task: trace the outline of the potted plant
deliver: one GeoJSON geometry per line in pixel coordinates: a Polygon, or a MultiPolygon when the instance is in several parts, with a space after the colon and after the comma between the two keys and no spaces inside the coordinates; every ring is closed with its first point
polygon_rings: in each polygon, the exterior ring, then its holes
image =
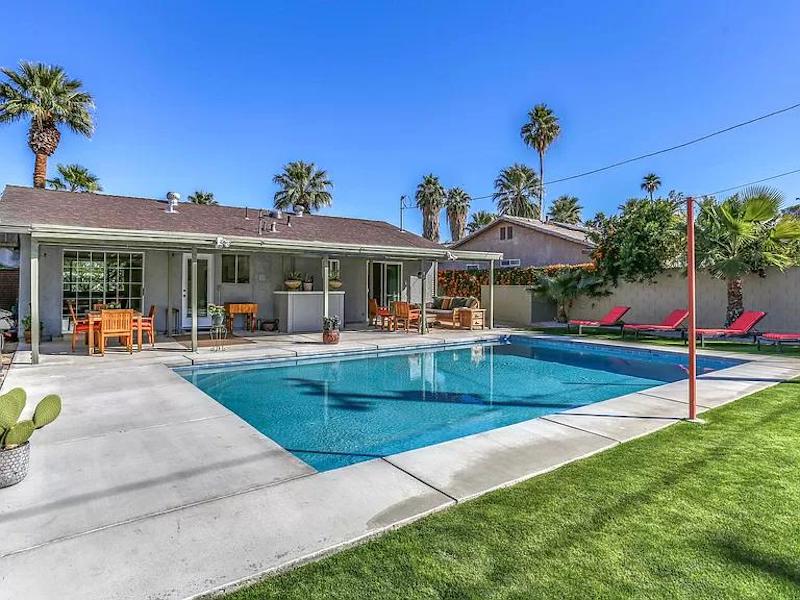
{"type": "Polygon", "coordinates": [[[222,326],[226,313],[224,306],[212,304],[208,305],[208,313],[212,319],[212,327],[218,327],[222,326]]]}
{"type": "Polygon", "coordinates": [[[29,440],[34,431],[52,423],[59,415],[61,411],[61,399],[56,395],[49,395],[44,397],[35,408],[32,418],[27,420],[18,420],[26,404],[26,392],[20,388],[15,388],[0,397],[0,488],[6,487],[17,484],[25,478],[29,469],[30,447],[29,440]]]}
{"type": "Polygon", "coordinates": [[[299,272],[288,272],[285,279],[284,284],[288,290],[293,291],[298,289],[301,287],[303,280],[303,274],[299,272]]]}
{"type": "Polygon", "coordinates": [[[342,287],[342,282],[340,278],[340,272],[335,270],[330,272],[328,284],[329,284],[329,289],[333,290],[337,290],[342,287]]]}
{"type": "Polygon", "coordinates": [[[303,291],[313,291],[313,276],[307,274],[304,280],[302,285],[303,287],[303,291]]]}
{"type": "Polygon", "coordinates": [[[339,329],[340,325],[340,319],[337,315],[332,317],[323,317],[323,344],[338,344],[340,339],[340,333],[339,329]]]}
{"type": "MultiPolygon", "coordinates": [[[[32,319],[30,315],[27,315],[22,321],[23,328],[24,332],[24,342],[30,344],[31,342],[31,333],[32,319]]],[[[44,330],[44,323],[40,321],[39,326],[40,338],[44,330]]]]}

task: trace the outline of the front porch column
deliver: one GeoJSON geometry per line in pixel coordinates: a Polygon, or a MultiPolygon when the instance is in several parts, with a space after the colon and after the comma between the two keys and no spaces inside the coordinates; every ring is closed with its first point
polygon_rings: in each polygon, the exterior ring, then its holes
{"type": "Polygon", "coordinates": [[[427,334],[426,305],[426,291],[427,273],[425,269],[425,263],[424,259],[421,263],[421,301],[420,324],[419,330],[422,335],[427,334]]]}
{"type": "Polygon", "coordinates": [[[39,364],[40,344],[40,321],[39,298],[39,243],[36,239],[31,239],[30,270],[30,307],[31,329],[31,360],[32,364],[39,364]]]}
{"type": "Polygon", "coordinates": [[[323,318],[329,318],[329,287],[330,265],[328,256],[324,256],[322,259],[323,298],[323,318]]]}
{"type": "Polygon", "coordinates": [[[191,263],[191,290],[190,288],[192,317],[191,330],[191,352],[198,352],[198,306],[197,302],[198,294],[198,283],[197,248],[192,248],[191,263]]]}
{"type": "Polygon", "coordinates": [[[434,274],[433,281],[433,295],[434,297],[438,296],[438,261],[433,261],[432,265],[432,269],[434,274]]]}
{"type": "Polygon", "coordinates": [[[489,329],[494,329],[494,260],[491,260],[489,264],[489,290],[488,321],[488,325],[489,329]]]}

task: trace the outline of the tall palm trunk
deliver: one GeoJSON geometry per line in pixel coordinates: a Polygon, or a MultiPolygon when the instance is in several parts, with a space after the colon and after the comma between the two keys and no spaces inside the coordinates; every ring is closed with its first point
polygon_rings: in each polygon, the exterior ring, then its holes
{"type": "Polygon", "coordinates": [[[544,182],[543,159],[544,153],[540,151],[539,153],[540,171],[540,182],[539,215],[539,220],[544,220],[544,182]]]}
{"type": "Polygon", "coordinates": [[[451,235],[451,239],[453,242],[458,241],[464,236],[467,214],[462,211],[458,212],[448,211],[447,216],[451,235]]]}
{"type": "Polygon", "coordinates": [[[439,242],[439,211],[434,211],[429,208],[425,208],[423,216],[423,237],[434,242],[439,242]]]}
{"type": "Polygon", "coordinates": [[[741,278],[726,279],[727,296],[726,326],[728,326],[740,316],[744,312],[743,291],[743,283],[741,278]]]}
{"type": "Polygon", "coordinates": [[[60,133],[56,127],[51,123],[42,123],[34,120],[31,124],[28,141],[30,149],[35,153],[35,161],[33,179],[34,187],[39,188],[44,188],[46,184],[47,172],[47,164],[49,156],[55,152],[60,140],[60,133]]]}

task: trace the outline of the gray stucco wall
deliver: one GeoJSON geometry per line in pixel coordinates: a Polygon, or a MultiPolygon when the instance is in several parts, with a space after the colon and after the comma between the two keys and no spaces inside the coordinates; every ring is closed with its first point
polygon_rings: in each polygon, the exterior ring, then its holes
{"type": "MultiPolygon", "coordinates": [[[[213,252],[214,274],[214,303],[253,301],[259,305],[259,317],[275,318],[273,291],[283,289],[284,275],[292,270],[313,274],[316,290],[322,289],[322,258],[260,253],[250,254],[250,283],[234,284],[221,282],[221,269],[222,253],[213,252]]],[[[157,309],[157,328],[161,333],[167,329],[167,307],[181,307],[183,290],[182,277],[183,252],[145,250],[144,311],[154,304],[157,309]]],[[[62,265],[63,247],[45,246],[40,249],[40,315],[48,335],[61,335],[62,280],[62,265]]],[[[368,279],[366,258],[354,257],[340,257],[342,288],[345,293],[345,323],[362,323],[367,321],[367,291],[368,279]]],[[[30,236],[20,236],[20,275],[19,308],[21,317],[28,315],[30,302],[30,236]]],[[[422,267],[420,261],[404,261],[403,266],[404,276],[403,297],[407,296],[410,275],[412,301],[419,302],[421,285],[416,275],[422,267]]],[[[427,294],[428,301],[432,297],[434,277],[432,263],[426,260],[427,294]]]]}
{"type": "MultiPolygon", "coordinates": [[[[678,271],[671,271],[660,276],[655,283],[620,283],[619,287],[612,289],[612,295],[600,298],[579,298],[570,313],[570,317],[582,319],[596,318],[615,305],[626,305],[632,307],[624,319],[629,322],[658,322],[674,309],[687,307],[686,278],[678,271]]],[[[759,330],[786,331],[795,332],[800,331],[800,267],[784,271],[770,270],[765,279],[752,274],[745,277],[743,288],[745,309],[768,311],[767,317],[758,326],[759,330]]],[[[727,301],[725,282],[711,277],[705,273],[699,273],[697,281],[697,322],[700,327],[720,327],[724,322],[727,301]]]]}

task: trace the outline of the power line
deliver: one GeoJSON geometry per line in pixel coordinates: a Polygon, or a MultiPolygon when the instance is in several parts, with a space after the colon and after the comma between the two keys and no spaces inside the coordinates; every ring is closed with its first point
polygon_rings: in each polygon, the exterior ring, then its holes
{"type": "Polygon", "coordinates": [[[733,130],[795,109],[800,108],[800,102],[736,124],[693,139],[676,145],[616,162],[606,166],[570,176],[545,182],[545,185],[567,181],[604,171],[633,162],[689,146],[733,130]]]}
{"type": "MultiPolygon", "coordinates": [[[[626,159],[598,168],[557,179],[545,182],[545,185],[559,183],[579,178],[609,170],[617,167],[689,146],[722,134],[795,109],[800,108],[800,102],[750,119],[701,136],[676,145],[626,159]]],[[[477,200],[491,198],[495,194],[489,194],[481,196],[473,197],[472,200],[477,200]]],[[[765,181],[772,178],[769,178],[761,181],[765,181]]]]}
{"type": "Polygon", "coordinates": [[[754,181],[708,193],[698,195],[698,197],[709,196],[713,196],[722,193],[735,190],[757,184],[794,174],[800,173],[800,169],[794,169],[796,170],[789,171],[754,181]]]}

